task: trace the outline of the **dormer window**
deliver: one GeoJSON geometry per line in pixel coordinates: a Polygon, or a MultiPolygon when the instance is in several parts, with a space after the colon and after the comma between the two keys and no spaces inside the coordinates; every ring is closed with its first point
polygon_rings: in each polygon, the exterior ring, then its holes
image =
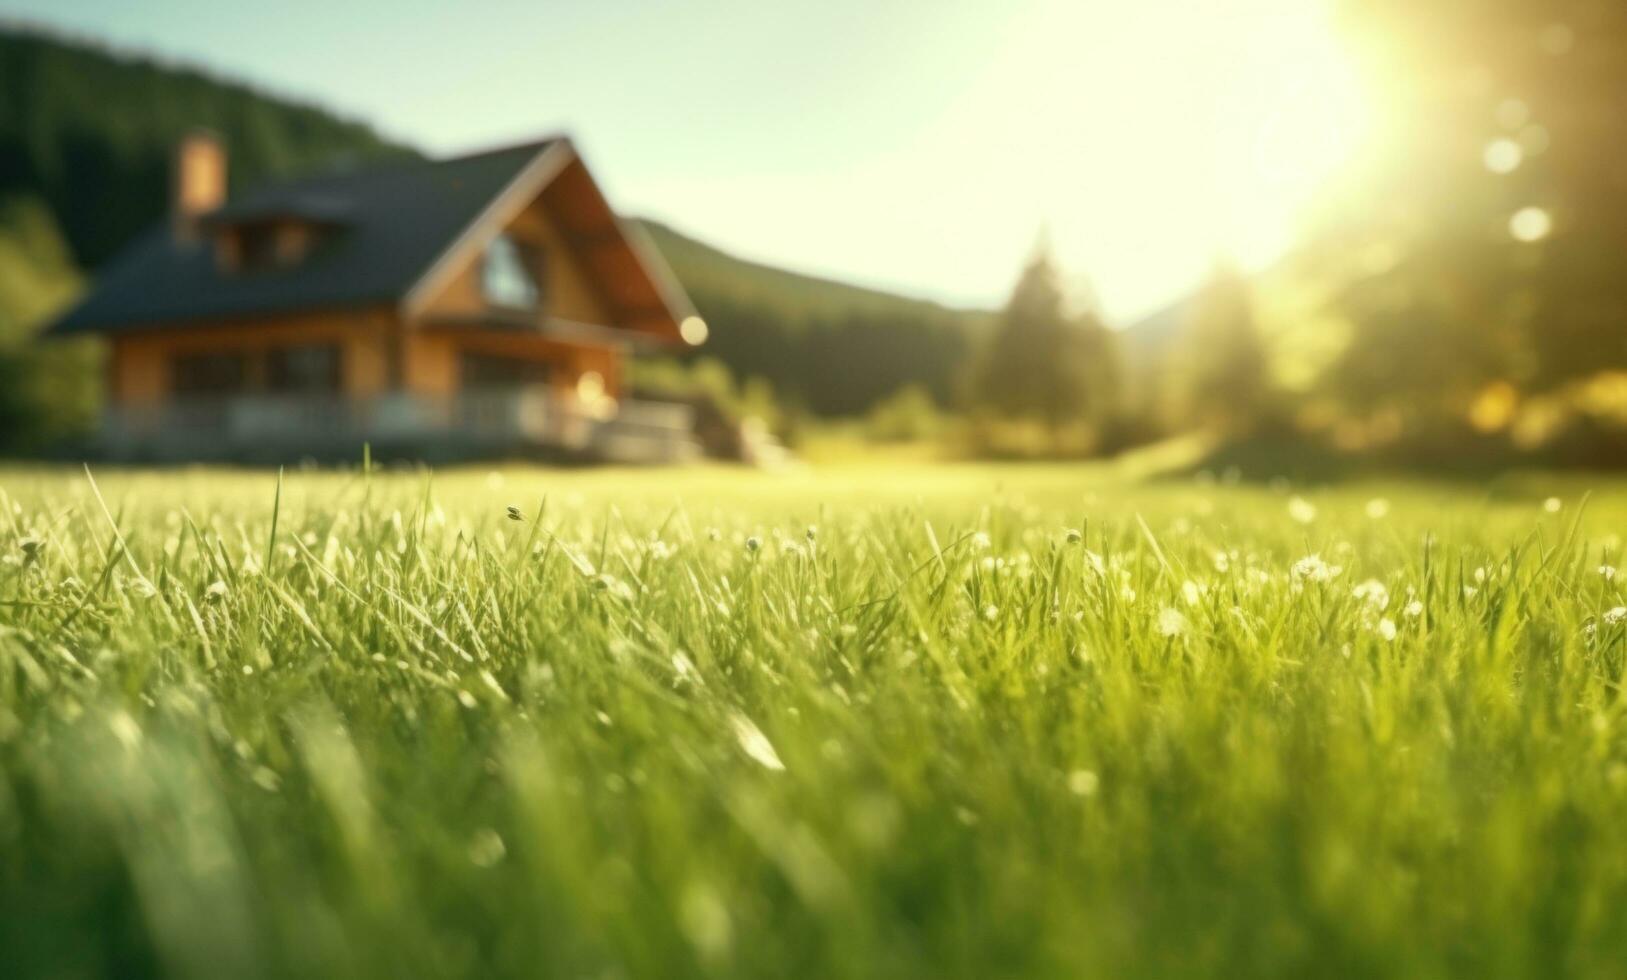
{"type": "Polygon", "coordinates": [[[216,262],[223,269],[233,273],[254,273],[298,265],[317,243],[321,231],[317,226],[298,220],[244,222],[219,228],[215,234],[216,262]]]}
{"type": "Polygon", "coordinates": [[[539,306],[540,292],[538,273],[541,267],[540,255],[537,251],[518,244],[509,235],[498,235],[486,249],[481,269],[482,287],[487,302],[494,306],[531,311],[539,306]]]}
{"type": "Polygon", "coordinates": [[[236,232],[237,255],[237,267],[245,272],[271,268],[279,264],[279,257],[284,250],[279,247],[280,227],[269,224],[250,224],[242,227],[236,232]]]}
{"type": "Polygon", "coordinates": [[[252,274],[292,268],[301,264],[331,236],[342,231],[349,208],[343,201],[322,198],[292,197],[287,199],[253,200],[220,208],[202,219],[202,227],[213,239],[217,267],[232,275],[252,274]]]}

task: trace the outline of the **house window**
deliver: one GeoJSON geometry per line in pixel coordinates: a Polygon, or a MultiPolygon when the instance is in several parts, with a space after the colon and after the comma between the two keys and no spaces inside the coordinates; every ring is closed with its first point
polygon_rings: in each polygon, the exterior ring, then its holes
{"type": "Polygon", "coordinates": [[[483,292],[488,302],[496,306],[527,310],[535,309],[539,305],[540,295],[538,272],[542,267],[540,251],[520,245],[507,235],[500,235],[487,247],[481,269],[483,292]]]}
{"type": "Polygon", "coordinates": [[[237,233],[239,254],[239,267],[244,271],[257,271],[271,268],[277,264],[278,252],[277,236],[275,227],[264,224],[251,224],[240,228],[237,233]]]}
{"type": "Polygon", "coordinates": [[[208,352],[204,353],[179,355],[172,361],[172,388],[175,394],[185,396],[215,396],[238,393],[245,389],[247,370],[247,358],[241,353],[208,352]]]}
{"type": "Polygon", "coordinates": [[[498,388],[548,383],[551,373],[551,365],[546,362],[521,359],[465,350],[460,356],[460,369],[462,385],[465,389],[498,388]]]}
{"type": "Polygon", "coordinates": [[[340,389],[340,353],[338,347],[333,345],[305,346],[276,348],[268,351],[266,365],[266,381],[269,390],[282,393],[337,393],[340,389]]]}

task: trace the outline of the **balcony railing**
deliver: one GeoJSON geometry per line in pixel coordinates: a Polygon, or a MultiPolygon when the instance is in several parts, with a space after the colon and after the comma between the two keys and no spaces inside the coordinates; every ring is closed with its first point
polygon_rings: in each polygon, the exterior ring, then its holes
{"type": "Polygon", "coordinates": [[[111,408],[104,415],[103,440],[110,456],[137,459],[241,459],[355,456],[364,442],[387,451],[433,458],[553,451],[620,462],[676,462],[696,456],[692,411],[688,405],[639,401],[605,402],[589,407],[575,396],[544,385],[473,390],[447,397],[394,394],[358,399],[329,395],[244,395],[228,397],[175,399],[162,405],[111,408]]]}

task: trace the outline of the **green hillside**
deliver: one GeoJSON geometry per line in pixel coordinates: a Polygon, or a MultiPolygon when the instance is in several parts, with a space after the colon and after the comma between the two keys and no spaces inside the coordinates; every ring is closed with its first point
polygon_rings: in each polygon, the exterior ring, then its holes
{"type": "Polygon", "coordinates": [[[681,270],[683,282],[691,293],[725,292],[740,302],[771,304],[798,321],[851,313],[876,316],[901,315],[963,319],[966,314],[937,303],[819,277],[801,274],[739,257],[688,236],[652,219],[637,220],[675,270],[681,270]]]}
{"type": "Polygon", "coordinates": [[[766,378],[779,390],[821,415],[860,413],[906,385],[920,385],[944,403],[952,398],[960,367],[986,314],[947,308],[939,304],[791,272],[736,257],[651,220],[641,222],[711,327],[710,341],[696,356],[718,357],[739,375],[766,378]]]}

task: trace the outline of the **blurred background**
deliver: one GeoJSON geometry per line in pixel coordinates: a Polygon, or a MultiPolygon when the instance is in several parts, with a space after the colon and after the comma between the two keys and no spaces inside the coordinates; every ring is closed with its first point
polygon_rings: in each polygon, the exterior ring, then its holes
{"type": "Polygon", "coordinates": [[[1196,464],[1245,466],[1262,459],[1470,468],[1519,464],[1613,467],[1627,462],[1627,22],[1627,6],[1608,0],[965,0],[764,5],[738,0],[432,4],[231,4],[0,0],[0,451],[16,455],[67,453],[96,427],[103,370],[95,343],[37,343],[36,332],[78,297],[112,255],[166,211],[171,150],[186,131],[205,125],[229,145],[233,190],[279,175],[394,156],[440,155],[567,129],[587,154],[614,204],[646,227],[710,327],[710,342],[688,355],[640,361],[634,382],[645,392],[706,396],[814,460],[844,455],[1015,458],[1155,453],[1196,464]]]}

